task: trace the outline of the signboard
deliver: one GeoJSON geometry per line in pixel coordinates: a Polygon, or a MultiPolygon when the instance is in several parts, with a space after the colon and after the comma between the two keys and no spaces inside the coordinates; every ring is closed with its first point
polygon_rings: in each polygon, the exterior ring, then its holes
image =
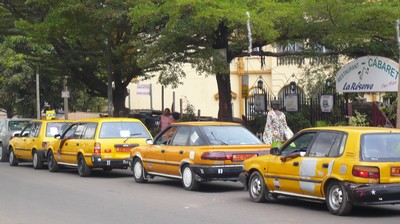
{"type": "Polygon", "coordinates": [[[137,85],[136,94],[139,95],[150,95],[151,88],[151,84],[139,84],[137,85]]]}
{"type": "Polygon", "coordinates": [[[324,112],[328,112],[328,113],[332,111],[333,105],[333,95],[321,95],[320,102],[321,111],[324,112]]]}
{"type": "Polygon", "coordinates": [[[336,76],[336,92],[397,92],[398,87],[399,65],[394,61],[390,59],[382,57],[376,56],[365,56],[354,60],[343,67],[339,70],[336,76]]]}
{"type": "Polygon", "coordinates": [[[254,97],[254,110],[257,111],[265,111],[265,96],[262,94],[255,94],[254,97]]]}
{"type": "Polygon", "coordinates": [[[285,99],[285,105],[286,111],[298,111],[298,98],[297,94],[292,93],[292,94],[287,95],[285,99]]]}
{"type": "Polygon", "coordinates": [[[70,96],[70,95],[69,91],[62,91],[61,96],[63,98],[69,98],[70,96]]]}

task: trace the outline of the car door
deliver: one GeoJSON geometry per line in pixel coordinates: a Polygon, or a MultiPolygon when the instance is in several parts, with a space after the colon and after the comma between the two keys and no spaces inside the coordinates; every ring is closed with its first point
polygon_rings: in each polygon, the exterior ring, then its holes
{"type": "Polygon", "coordinates": [[[317,132],[308,132],[300,135],[293,139],[289,142],[284,145],[281,151],[279,156],[273,156],[269,162],[265,175],[267,178],[267,184],[269,189],[276,191],[281,191],[287,193],[302,194],[302,191],[300,187],[300,169],[302,164],[303,158],[302,156],[295,156],[284,161],[281,160],[283,156],[288,156],[293,155],[296,153],[303,152],[307,151],[317,132]]]}
{"type": "Polygon", "coordinates": [[[61,140],[59,154],[60,155],[59,160],[60,163],[63,163],[76,165],[77,163],[77,144],[79,144],[79,141],[85,124],[79,123],[80,124],[75,124],[67,130],[67,132],[63,135],[63,139],[61,140]]]}
{"type": "Polygon", "coordinates": [[[343,133],[330,131],[322,131],[317,134],[315,139],[312,144],[308,153],[304,157],[301,164],[300,169],[300,187],[304,195],[319,197],[323,197],[323,189],[321,189],[323,181],[330,175],[335,159],[344,151],[345,141],[347,136],[343,133]]]}
{"type": "Polygon", "coordinates": [[[191,129],[191,127],[187,126],[180,126],[182,127],[178,127],[171,141],[169,146],[166,148],[165,155],[165,164],[166,168],[165,169],[167,174],[168,174],[176,176],[180,176],[180,167],[181,161],[187,157],[186,153],[188,146],[188,141],[191,129]]]}
{"type": "Polygon", "coordinates": [[[14,153],[17,158],[23,159],[24,155],[27,148],[26,146],[27,144],[27,138],[29,138],[29,134],[31,130],[34,125],[35,124],[31,122],[23,129],[19,135],[20,136],[14,137],[13,141],[12,139],[13,150],[14,148],[14,153]]]}
{"type": "Polygon", "coordinates": [[[21,151],[18,158],[20,158],[26,160],[32,160],[32,149],[36,148],[37,149],[38,145],[37,147],[36,141],[39,135],[41,127],[41,122],[33,122],[30,124],[32,124],[30,129],[28,133],[21,133],[24,135],[22,139],[21,143],[18,147],[21,151]]]}
{"type": "Polygon", "coordinates": [[[170,145],[177,128],[176,126],[169,126],[168,128],[163,131],[160,135],[158,135],[154,141],[153,145],[147,147],[145,152],[143,152],[143,161],[145,169],[149,172],[154,172],[163,174],[167,174],[166,170],[165,161],[165,153],[170,145]]]}

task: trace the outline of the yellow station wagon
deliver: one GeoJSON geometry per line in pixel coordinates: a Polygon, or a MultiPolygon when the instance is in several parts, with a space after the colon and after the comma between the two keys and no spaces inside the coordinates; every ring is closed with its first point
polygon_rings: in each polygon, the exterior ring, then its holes
{"type": "Polygon", "coordinates": [[[62,133],[69,125],[73,121],[63,120],[31,120],[24,129],[10,140],[9,145],[9,153],[10,151],[9,164],[12,166],[17,166],[19,162],[33,162],[33,166],[35,169],[39,169],[43,167],[44,162],[46,162],[46,158],[48,146],[51,141],[54,141],[54,136],[62,133]]]}
{"type": "Polygon", "coordinates": [[[50,146],[48,156],[48,167],[49,171],[53,172],[59,169],[59,166],[77,167],[80,176],[90,176],[92,168],[101,168],[104,170],[110,170],[114,168],[124,169],[128,168],[130,160],[130,150],[135,147],[146,144],[146,140],[152,139],[151,135],[147,129],[140,120],[132,118],[93,118],[78,121],[73,124],[61,135],[56,136],[57,140],[50,146]]]}
{"type": "Polygon", "coordinates": [[[337,215],[345,215],[349,213],[354,205],[367,205],[396,204],[400,203],[400,129],[362,127],[325,127],[323,128],[312,128],[301,131],[283,145],[281,149],[273,148],[270,155],[253,158],[244,161],[245,172],[240,175],[241,181],[249,192],[250,198],[256,202],[277,200],[279,196],[286,196],[326,203],[330,213],[337,215]]]}
{"type": "Polygon", "coordinates": [[[270,147],[261,142],[257,137],[240,124],[227,122],[183,122],[179,123],[174,123],[165,130],[156,136],[152,144],[145,146],[134,148],[131,152],[133,175],[136,182],[140,183],[147,182],[148,178],[158,176],[177,179],[181,179],[185,190],[196,190],[201,182],[217,180],[228,181],[237,181],[240,173],[243,171],[242,161],[251,157],[262,155],[269,153],[270,147]]]}

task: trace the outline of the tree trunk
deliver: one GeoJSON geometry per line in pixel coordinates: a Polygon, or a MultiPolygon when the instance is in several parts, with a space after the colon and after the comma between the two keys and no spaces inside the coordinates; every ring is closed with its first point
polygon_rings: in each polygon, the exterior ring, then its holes
{"type": "Polygon", "coordinates": [[[229,71],[226,75],[226,73],[218,73],[216,76],[218,88],[219,102],[218,121],[226,121],[230,122],[233,121],[232,111],[231,100],[231,89],[230,76],[229,71]]]}

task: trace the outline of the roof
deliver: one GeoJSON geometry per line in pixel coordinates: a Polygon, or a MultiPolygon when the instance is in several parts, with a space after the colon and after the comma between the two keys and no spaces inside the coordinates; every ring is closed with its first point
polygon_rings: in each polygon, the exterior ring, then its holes
{"type": "Polygon", "coordinates": [[[179,122],[171,124],[173,125],[182,125],[199,126],[221,126],[232,125],[239,126],[240,124],[232,122],[227,122],[209,121],[192,121],[190,122],[179,122]]]}
{"type": "Polygon", "coordinates": [[[342,131],[349,132],[368,133],[382,133],[393,132],[400,133],[400,129],[393,128],[377,127],[354,126],[327,126],[325,127],[316,127],[304,129],[302,130],[325,130],[342,131]]]}
{"type": "Polygon", "coordinates": [[[89,118],[77,120],[79,122],[97,122],[112,121],[116,122],[127,121],[141,122],[140,120],[135,118],[119,117],[99,117],[95,118],[89,118]]]}

